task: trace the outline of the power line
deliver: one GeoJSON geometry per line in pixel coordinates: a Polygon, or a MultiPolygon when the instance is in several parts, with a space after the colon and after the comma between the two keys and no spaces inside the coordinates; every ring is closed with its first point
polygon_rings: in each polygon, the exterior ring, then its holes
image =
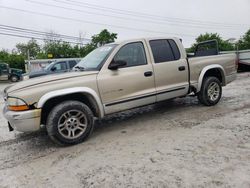
{"type": "Polygon", "coordinates": [[[113,12],[119,14],[124,14],[132,16],[141,17],[145,17],[153,19],[158,18],[158,19],[169,20],[176,22],[186,23],[201,24],[221,26],[221,25],[228,26],[243,26],[243,25],[247,27],[250,25],[246,24],[242,24],[228,23],[224,23],[201,20],[187,19],[180,18],[166,17],[165,17],[157,15],[149,14],[127,10],[118,9],[109,7],[101,6],[84,2],[80,2],[75,0],[63,0],[65,1],[59,0],[53,0],[53,1],[61,3],[75,5],[79,6],[82,5],[82,7],[87,7],[92,9],[105,11],[109,10],[109,12],[113,12]]]}
{"type": "Polygon", "coordinates": [[[45,40],[42,38],[29,36],[25,36],[16,34],[4,33],[0,32],[0,36],[1,35],[11,36],[25,38],[32,39],[41,40],[45,40]]]}
{"type": "Polygon", "coordinates": [[[155,20],[153,21],[146,18],[146,21],[144,17],[144,19],[131,18],[127,17],[116,16],[108,14],[104,14],[97,12],[91,12],[83,10],[72,8],[61,6],[36,1],[32,0],[24,0],[26,1],[34,4],[38,4],[44,6],[59,8],[61,9],[73,11],[82,13],[83,14],[98,15],[107,17],[111,18],[110,17],[117,19],[134,21],[148,23],[159,25],[162,25],[167,23],[168,25],[172,25],[180,27],[190,27],[199,28],[222,29],[234,29],[238,30],[241,29],[241,28],[233,26],[227,26],[219,25],[221,26],[216,25],[212,26],[204,25],[198,25],[191,23],[180,23],[166,20],[160,21],[155,20]]]}
{"type": "MultiPolygon", "coordinates": [[[[70,40],[79,41],[80,39],[81,38],[67,35],[58,34],[54,33],[45,32],[29,29],[18,27],[11,26],[7,25],[0,24],[0,28],[6,30],[14,31],[19,32],[23,32],[36,35],[40,35],[52,37],[57,38],[67,39],[70,40]]],[[[90,42],[92,40],[90,39],[83,38],[81,41],[86,41],[90,42]]]]}
{"type": "Polygon", "coordinates": [[[43,16],[57,18],[57,19],[68,20],[83,23],[83,22],[86,23],[96,25],[101,25],[107,27],[111,27],[123,29],[137,31],[141,31],[151,33],[169,34],[177,36],[182,36],[193,37],[197,37],[193,35],[178,33],[180,34],[164,32],[150,30],[146,30],[137,28],[121,26],[117,25],[108,24],[96,22],[92,22],[87,20],[78,19],[74,18],[60,16],[48,14],[46,13],[37,12],[33,11],[20,9],[9,7],[4,6],[0,6],[0,8],[14,11],[28,13],[30,14],[43,16]]]}
{"type": "MultiPolygon", "coordinates": [[[[44,41],[44,38],[32,36],[28,36],[19,34],[7,33],[0,32],[0,35],[2,35],[16,37],[29,39],[33,39],[40,40],[44,41]]],[[[68,43],[80,45],[82,43],[77,42],[79,43],[75,42],[73,42],[61,40],[60,41],[68,43]]]]}
{"type": "Polygon", "coordinates": [[[59,37],[54,36],[56,37],[51,36],[51,39],[49,38],[50,36],[46,38],[45,35],[36,33],[32,33],[23,31],[14,30],[6,28],[1,28],[0,26],[0,31],[8,32],[8,33],[21,35],[24,36],[29,36],[29,38],[35,38],[39,37],[38,39],[40,40],[41,39],[45,41],[53,40],[56,41],[62,41],[75,44],[82,44],[82,42],[81,41],[77,42],[77,40],[73,40],[62,38],[58,36],[59,37]]]}

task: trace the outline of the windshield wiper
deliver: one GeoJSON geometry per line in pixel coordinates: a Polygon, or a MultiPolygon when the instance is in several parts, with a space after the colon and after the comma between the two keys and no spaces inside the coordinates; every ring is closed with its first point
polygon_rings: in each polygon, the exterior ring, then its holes
{"type": "Polygon", "coordinates": [[[76,67],[73,68],[79,70],[81,71],[84,71],[85,69],[85,68],[80,66],[76,66],[76,67]]]}

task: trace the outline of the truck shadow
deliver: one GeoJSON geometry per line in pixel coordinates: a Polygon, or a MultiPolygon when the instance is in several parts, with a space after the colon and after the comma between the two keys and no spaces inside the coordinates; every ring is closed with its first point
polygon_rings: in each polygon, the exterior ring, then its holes
{"type": "Polygon", "coordinates": [[[91,138],[95,137],[104,132],[120,129],[122,130],[124,128],[122,124],[126,121],[126,127],[129,126],[135,126],[133,121],[148,121],[146,120],[152,117],[152,118],[156,118],[163,115],[165,116],[168,114],[174,113],[179,111],[188,110],[185,108],[191,108],[195,106],[201,106],[196,98],[197,97],[188,97],[184,98],[180,98],[173,100],[166,101],[142,107],[133,109],[110,115],[101,120],[96,122],[94,132],[91,138]]]}

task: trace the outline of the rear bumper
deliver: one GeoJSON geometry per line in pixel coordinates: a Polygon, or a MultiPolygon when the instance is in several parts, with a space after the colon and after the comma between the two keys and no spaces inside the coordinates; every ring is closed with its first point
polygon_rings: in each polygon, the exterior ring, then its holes
{"type": "Polygon", "coordinates": [[[237,77],[237,73],[236,73],[226,76],[226,85],[234,81],[234,79],[235,81],[237,77]]]}
{"type": "Polygon", "coordinates": [[[11,127],[15,130],[22,132],[32,132],[40,130],[41,114],[41,109],[38,109],[20,112],[15,112],[7,110],[6,106],[3,111],[4,116],[8,121],[11,127]]]}

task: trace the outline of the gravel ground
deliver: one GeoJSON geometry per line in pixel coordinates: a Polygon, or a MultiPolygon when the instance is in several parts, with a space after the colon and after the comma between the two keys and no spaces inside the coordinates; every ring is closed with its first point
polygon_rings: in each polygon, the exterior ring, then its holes
{"type": "MultiPolygon", "coordinates": [[[[199,104],[196,98],[189,97],[129,111],[110,116],[98,123],[91,138],[84,143],[71,147],[59,147],[53,144],[45,133],[26,134],[14,132],[8,133],[7,124],[0,113],[0,187],[125,187],[229,187],[250,188],[250,103],[249,99],[250,89],[250,73],[241,73],[235,82],[224,88],[222,101],[215,107],[205,107],[199,104]]],[[[7,84],[1,84],[1,92],[7,84]]],[[[2,109],[3,103],[1,96],[0,106],[2,109]]]]}

